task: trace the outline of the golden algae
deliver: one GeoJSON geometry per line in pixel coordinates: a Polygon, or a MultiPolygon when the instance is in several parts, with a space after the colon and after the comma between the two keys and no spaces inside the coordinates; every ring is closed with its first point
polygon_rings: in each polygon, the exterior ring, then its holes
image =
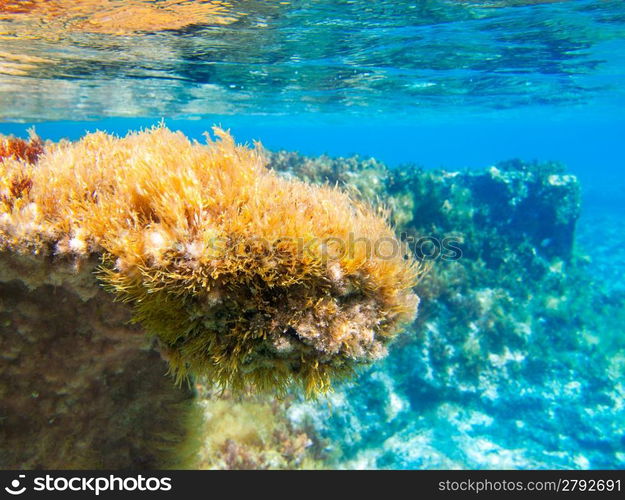
{"type": "Polygon", "coordinates": [[[350,375],[355,367],[382,357],[391,338],[415,315],[418,299],[412,291],[421,269],[397,240],[384,215],[331,186],[315,186],[282,177],[267,168],[263,149],[238,146],[227,133],[215,128],[216,139],[204,145],[190,141],[183,135],[161,127],[118,138],[98,131],[74,143],[49,144],[34,163],[10,156],[0,163],[0,250],[72,262],[77,267],[96,256],[102,260],[98,275],[105,288],[132,307],[133,319],[155,338],[178,381],[190,375],[203,376],[214,385],[235,390],[282,391],[292,382],[298,382],[310,396],[328,389],[332,379],[350,375]]]}

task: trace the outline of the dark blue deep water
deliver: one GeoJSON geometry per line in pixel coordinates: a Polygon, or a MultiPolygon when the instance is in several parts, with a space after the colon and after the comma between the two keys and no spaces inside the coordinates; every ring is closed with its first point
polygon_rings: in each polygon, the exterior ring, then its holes
{"type": "Polygon", "coordinates": [[[602,347],[600,364],[583,349],[541,359],[537,352],[517,362],[526,367],[473,390],[463,390],[461,378],[433,383],[424,376],[423,345],[415,342],[394,348],[389,358],[321,402],[296,402],[288,412],[293,422],[310,424],[328,442],[338,466],[350,468],[624,468],[625,456],[625,327],[615,319],[625,292],[625,3],[621,0],[406,0],[230,1],[205,11],[198,0],[195,11],[176,10],[166,2],[133,0],[125,5],[165,10],[167,15],[131,22],[119,12],[121,2],[76,2],[72,11],[60,0],[58,9],[16,9],[17,2],[0,2],[0,133],[22,135],[33,125],[43,139],[77,138],[98,128],[121,135],[162,121],[196,139],[215,124],[230,129],[238,142],[261,141],[268,150],[294,150],[306,155],[372,156],[393,167],[410,164],[428,169],[481,170],[508,159],[560,162],[581,181],[582,208],[576,231],[575,253],[586,258],[585,270],[606,292],[592,304],[576,303],[593,331],[541,326],[540,335],[591,337],[602,347]]]}

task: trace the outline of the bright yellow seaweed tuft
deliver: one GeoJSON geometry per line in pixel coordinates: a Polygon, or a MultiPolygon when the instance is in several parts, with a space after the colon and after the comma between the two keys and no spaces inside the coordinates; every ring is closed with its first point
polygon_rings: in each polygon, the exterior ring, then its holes
{"type": "Polygon", "coordinates": [[[77,263],[93,255],[101,255],[103,263],[99,277],[107,288],[133,307],[135,320],[156,337],[177,379],[201,374],[217,385],[242,391],[252,385],[257,391],[282,390],[293,381],[300,382],[309,396],[329,389],[331,379],[350,375],[354,367],[384,356],[386,343],[415,315],[418,299],[412,291],[421,267],[407,255],[383,216],[334,187],[318,187],[281,177],[265,167],[263,151],[236,145],[228,133],[215,128],[216,141],[201,145],[161,127],[118,138],[98,131],[75,143],[48,144],[34,163],[13,156],[0,160],[0,250],[77,259],[77,263]]]}

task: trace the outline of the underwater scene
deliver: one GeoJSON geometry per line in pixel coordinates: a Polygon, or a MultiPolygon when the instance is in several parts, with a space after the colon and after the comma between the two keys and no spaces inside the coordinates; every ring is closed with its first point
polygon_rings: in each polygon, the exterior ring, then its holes
{"type": "Polygon", "coordinates": [[[0,469],[624,469],[625,460],[625,2],[621,0],[0,0],[0,469]]]}

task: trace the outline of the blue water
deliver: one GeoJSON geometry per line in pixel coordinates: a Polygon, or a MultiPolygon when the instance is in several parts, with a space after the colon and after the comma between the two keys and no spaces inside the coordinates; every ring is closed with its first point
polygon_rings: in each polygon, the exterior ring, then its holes
{"type": "MultiPolygon", "coordinates": [[[[613,107],[600,114],[592,109],[585,109],[563,116],[562,110],[553,110],[537,109],[514,113],[476,114],[455,117],[450,113],[423,120],[398,120],[392,115],[378,114],[369,124],[346,116],[295,115],[272,117],[216,115],[197,120],[163,119],[168,126],[201,141],[205,131],[216,125],[229,129],[238,141],[251,144],[259,140],[269,150],[290,150],[313,156],[324,154],[335,156],[372,156],[392,166],[411,163],[428,168],[462,169],[487,167],[503,159],[543,160],[563,162],[570,172],[578,176],[586,189],[598,189],[605,185],[610,186],[610,199],[620,200],[623,195],[614,188],[625,183],[622,173],[625,166],[625,118],[620,107],[613,107]]],[[[32,126],[42,138],[54,140],[79,138],[87,131],[103,130],[124,136],[128,131],[153,126],[162,120],[154,118],[119,119],[110,118],[93,122],[58,122],[0,123],[0,133],[24,134],[32,126]]]]}
{"type": "MultiPolygon", "coordinates": [[[[392,166],[412,164],[428,168],[479,169],[510,158],[561,162],[580,179],[584,201],[577,237],[580,250],[593,256],[594,273],[612,280],[614,289],[625,288],[625,234],[622,230],[625,197],[625,3],[620,0],[541,1],[505,0],[479,1],[442,0],[404,1],[233,1],[228,10],[235,20],[227,24],[193,22],[178,28],[139,29],[123,26],[114,33],[73,27],[74,18],[63,19],[63,31],[50,19],[0,22],[0,133],[22,135],[32,125],[45,140],[75,139],[96,128],[120,134],[163,121],[197,139],[214,124],[230,129],[239,142],[261,141],[268,150],[295,150],[307,155],[373,156],[392,166]]],[[[572,378],[561,406],[545,406],[546,392],[527,386],[534,403],[525,402],[518,421],[512,417],[519,403],[512,396],[500,405],[478,399],[441,401],[426,392],[415,391],[395,363],[411,363],[411,353],[406,349],[361,381],[370,391],[352,385],[339,390],[333,401],[334,412],[304,403],[291,409],[294,422],[305,414],[344,451],[345,467],[625,467],[623,412],[625,390],[608,404],[570,395],[579,390],[572,378]],[[559,426],[575,428],[579,439],[560,439],[557,435],[559,426]],[[599,416],[600,404],[612,406],[599,416]],[[380,396],[369,400],[363,391],[380,396]]],[[[579,380],[589,391],[602,381],[579,380]]]]}

